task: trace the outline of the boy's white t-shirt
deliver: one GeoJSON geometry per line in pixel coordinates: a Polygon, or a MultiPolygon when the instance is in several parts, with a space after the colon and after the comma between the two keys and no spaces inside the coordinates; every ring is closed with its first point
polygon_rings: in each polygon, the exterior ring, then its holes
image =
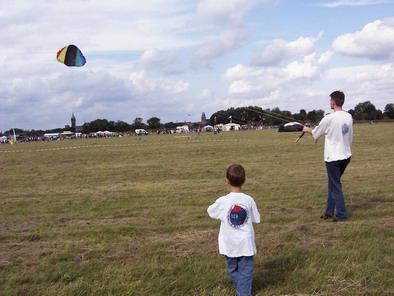
{"type": "Polygon", "coordinates": [[[352,155],[351,151],[351,147],[353,136],[353,120],[351,115],[347,112],[342,110],[343,111],[336,111],[324,117],[316,128],[312,132],[313,137],[317,141],[321,136],[325,135],[324,161],[331,162],[339,160],[343,160],[348,158],[352,155]]]}
{"type": "Polygon", "coordinates": [[[231,257],[251,256],[255,255],[257,251],[256,248],[254,231],[252,223],[260,223],[260,216],[255,202],[252,197],[243,193],[236,193],[232,192],[227,195],[219,198],[215,202],[215,203],[208,207],[207,211],[210,217],[214,219],[219,219],[221,222],[218,240],[219,244],[219,253],[226,256],[231,257]]]}

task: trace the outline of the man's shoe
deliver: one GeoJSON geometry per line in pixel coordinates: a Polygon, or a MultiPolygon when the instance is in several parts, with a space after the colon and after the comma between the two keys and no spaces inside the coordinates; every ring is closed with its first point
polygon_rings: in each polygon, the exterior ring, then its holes
{"type": "Polygon", "coordinates": [[[347,219],[339,220],[335,218],[331,221],[335,223],[338,222],[345,222],[346,220],[347,219]]]}
{"type": "Polygon", "coordinates": [[[325,214],[320,217],[320,218],[325,220],[334,217],[331,215],[327,215],[325,214]]]}

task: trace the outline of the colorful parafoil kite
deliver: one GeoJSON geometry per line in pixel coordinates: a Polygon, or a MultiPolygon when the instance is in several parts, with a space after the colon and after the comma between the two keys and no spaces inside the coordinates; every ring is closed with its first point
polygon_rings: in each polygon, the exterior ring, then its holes
{"type": "Polygon", "coordinates": [[[291,122],[284,124],[280,124],[278,130],[278,132],[293,132],[302,131],[304,126],[304,125],[298,122],[291,122]]]}
{"type": "Polygon", "coordinates": [[[81,51],[74,45],[68,45],[70,46],[66,46],[57,52],[57,60],[61,63],[63,63],[71,68],[73,66],[80,67],[86,64],[86,60],[81,51]]]}
{"type": "MultiPolygon", "coordinates": [[[[303,124],[302,124],[298,122],[288,122],[290,123],[283,124],[283,123],[279,125],[278,130],[278,132],[295,132],[302,131],[301,135],[297,138],[295,142],[297,142],[304,136],[305,132],[303,132],[304,125],[303,124]]],[[[311,127],[310,126],[309,124],[305,124],[305,126],[311,127]]]]}

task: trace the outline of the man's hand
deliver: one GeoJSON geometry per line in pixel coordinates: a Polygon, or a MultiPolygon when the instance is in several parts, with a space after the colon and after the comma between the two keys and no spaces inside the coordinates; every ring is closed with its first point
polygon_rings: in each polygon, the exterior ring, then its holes
{"type": "Polygon", "coordinates": [[[312,133],[312,129],[310,127],[306,126],[303,127],[303,132],[311,134],[312,133]]]}

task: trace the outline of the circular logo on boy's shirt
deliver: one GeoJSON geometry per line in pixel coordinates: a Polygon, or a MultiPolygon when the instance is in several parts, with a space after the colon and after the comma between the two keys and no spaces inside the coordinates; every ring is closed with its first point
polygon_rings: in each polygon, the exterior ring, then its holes
{"type": "Polygon", "coordinates": [[[248,212],[245,206],[241,205],[233,205],[230,210],[228,214],[228,221],[231,226],[235,228],[238,228],[245,224],[248,219],[248,212]]]}
{"type": "Polygon", "coordinates": [[[343,124],[342,127],[342,133],[343,135],[347,134],[350,128],[347,124],[343,124]]]}

